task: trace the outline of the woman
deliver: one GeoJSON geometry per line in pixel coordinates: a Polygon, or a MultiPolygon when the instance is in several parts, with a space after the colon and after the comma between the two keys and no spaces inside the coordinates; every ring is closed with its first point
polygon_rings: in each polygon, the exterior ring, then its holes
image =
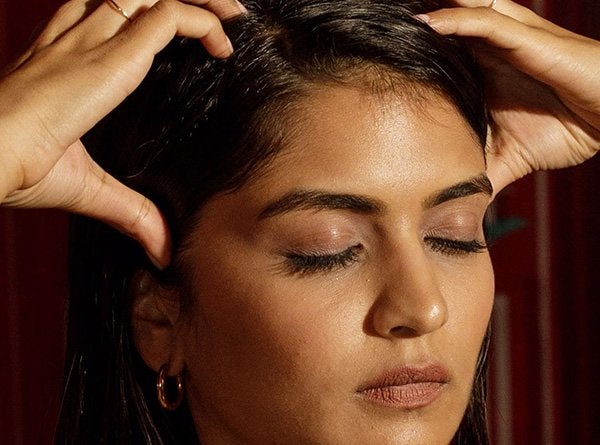
{"type": "MultiPolygon", "coordinates": [[[[189,414],[201,443],[447,443],[455,435],[468,403],[492,303],[492,274],[483,239],[482,219],[493,190],[485,175],[484,152],[487,124],[481,77],[465,48],[436,34],[399,2],[310,0],[290,2],[247,2],[249,12],[226,27],[237,50],[227,61],[202,56],[201,47],[178,41],[161,54],[142,85],[83,140],[93,157],[111,173],[158,204],[170,226],[174,249],[172,265],[155,276],[140,252],[105,230],[85,223],[74,237],[71,346],[68,354],[74,367],[68,398],[79,409],[65,410],[65,438],[95,438],[98,430],[114,441],[139,428],[152,439],[152,423],[137,420],[155,407],[154,419],[165,418],[157,402],[156,385],[140,386],[147,372],[132,351],[131,342],[152,374],[184,375],[189,414]],[[476,277],[468,292],[464,277],[476,277]]],[[[460,434],[475,442],[482,429],[483,394],[476,393],[460,434]]]]}
{"type": "MultiPolygon", "coordinates": [[[[174,232],[175,261],[163,274],[150,273],[136,250],[105,230],[85,223],[80,230],[99,248],[75,265],[95,272],[89,280],[76,272],[71,328],[73,367],[68,400],[77,404],[67,415],[64,440],[170,439],[167,422],[144,387],[144,369],[128,343],[128,310],[131,305],[132,340],[142,360],[155,371],[186,372],[191,421],[184,410],[172,419],[187,438],[193,436],[192,422],[202,443],[448,443],[459,427],[458,441],[481,444],[478,397],[472,397],[463,421],[491,305],[491,269],[482,245],[481,220],[492,190],[484,173],[485,116],[476,71],[454,43],[437,38],[400,6],[372,1],[363,11],[359,2],[298,2],[292,7],[249,2],[250,14],[230,28],[240,52],[225,64],[191,58],[189,43],[171,46],[143,86],[96,130],[117,132],[89,142],[98,160],[160,204],[174,232]],[[191,108],[189,117],[169,94],[156,110],[141,105],[165,80],[191,108]],[[271,74],[260,62],[273,59],[275,49],[297,63],[271,74]],[[77,326],[77,320],[90,320],[109,329],[86,338],[90,326],[77,326]],[[134,155],[104,148],[116,134],[115,145],[138,149],[134,155]],[[173,112],[171,127],[143,129],[164,121],[164,111],[173,112]],[[113,407],[113,432],[99,417],[113,407]],[[388,44],[408,35],[402,55],[388,44]],[[184,74],[200,65],[204,76],[192,80],[184,74]],[[117,376],[122,390],[103,394],[117,376]],[[192,189],[198,165],[205,166],[196,189],[192,189]],[[256,49],[252,36],[262,36],[266,46],[256,49]],[[139,123],[130,112],[149,109],[139,123]],[[252,111],[244,117],[229,106],[252,111]],[[241,79],[256,82],[244,91],[241,79]],[[220,155],[195,148],[204,144],[220,155]],[[206,73],[215,74],[215,82],[205,80],[206,73]],[[440,65],[427,66],[428,55],[440,65]],[[123,436],[128,424],[134,436],[123,436]],[[102,374],[103,367],[120,371],[102,374]],[[412,64],[397,65],[398,57],[412,64]]],[[[532,24],[533,29],[490,11],[450,10],[419,17],[441,32],[453,32],[455,23],[461,23],[462,33],[476,35],[479,21],[496,20],[541,46],[544,39],[584,46],[597,55],[597,44],[556,31],[539,35],[547,24],[511,3],[495,5],[532,24]]],[[[495,153],[489,160],[488,175],[500,187],[536,163],[520,164],[511,135],[525,141],[516,120],[496,115],[495,153]],[[492,164],[509,166],[509,174],[492,164]]],[[[579,146],[593,153],[597,108],[577,102],[577,91],[562,92],[560,71],[552,83],[580,115],[571,117],[571,128],[580,133],[579,146]]],[[[150,238],[146,232],[137,236],[159,264],[165,264],[164,234],[150,238]]],[[[526,72],[543,66],[518,52],[507,55],[526,72]]],[[[535,87],[549,98],[547,109],[559,103],[550,87],[539,84],[535,87]]],[[[150,10],[121,33],[140,32],[150,10]]],[[[103,216],[82,199],[74,208],[93,216],[103,216]]],[[[28,67],[12,76],[12,85],[26,84],[28,67]]],[[[514,108],[529,117],[526,97],[514,108]]],[[[129,215],[120,215],[110,221],[121,228],[129,215]]],[[[51,177],[45,198],[57,196],[51,177]]],[[[555,167],[570,157],[556,151],[555,167]]]]}

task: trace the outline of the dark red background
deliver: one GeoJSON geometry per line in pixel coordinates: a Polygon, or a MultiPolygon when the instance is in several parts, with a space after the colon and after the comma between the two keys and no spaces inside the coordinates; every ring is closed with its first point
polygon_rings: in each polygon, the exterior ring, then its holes
{"type": "MultiPolygon", "coordinates": [[[[517,217],[524,219],[528,226],[498,242],[492,249],[497,275],[497,288],[507,306],[508,316],[495,325],[497,333],[505,334],[509,360],[493,360],[501,355],[492,353],[492,393],[508,395],[508,411],[493,399],[490,404],[494,442],[498,444],[600,444],[600,430],[593,409],[600,406],[600,329],[596,319],[600,311],[600,209],[598,190],[600,186],[600,158],[576,168],[528,178],[510,187],[498,199],[495,210],[500,218],[517,217]],[[540,324],[540,313],[546,316],[548,332],[540,324]],[[509,379],[502,383],[500,374],[509,379]]],[[[60,396],[64,334],[64,316],[67,291],[66,276],[66,216],[54,211],[20,211],[0,209],[0,422],[0,442],[9,445],[50,443],[60,396]]],[[[62,2],[58,0],[1,0],[0,5],[0,67],[24,49],[32,34],[62,2]]],[[[600,38],[600,3],[595,0],[532,0],[522,3],[536,8],[554,21],[589,36],[600,38]]]]}

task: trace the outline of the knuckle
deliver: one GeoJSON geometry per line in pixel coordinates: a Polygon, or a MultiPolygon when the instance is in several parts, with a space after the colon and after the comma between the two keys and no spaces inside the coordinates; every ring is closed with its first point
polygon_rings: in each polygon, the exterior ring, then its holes
{"type": "Polygon", "coordinates": [[[176,21],[178,8],[177,7],[177,0],[159,0],[151,9],[157,14],[161,16],[165,19],[171,21],[176,21]]]}
{"type": "Polygon", "coordinates": [[[86,10],[81,4],[81,2],[75,0],[71,0],[61,5],[52,17],[46,29],[53,31],[62,27],[59,25],[68,22],[72,22],[74,17],[79,17],[84,14],[86,10]]]}
{"type": "Polygon", "coordinates": [[[207,22],[209,30],[209,31],[222,29],[221,22],[219,18],[214,14],[207,11],[205,15],[207,22]]]}
{"type": "Polygon", "coordinates": [[[220,19],[216,15],[209,11],[203,10],[202,13],[202,31],[203,37],[216,38],[223,30],[220,19]]]}
{"type": "Polygon", "coordinates": [[[67,2],[60,6],[56,12],[53,17],[53,21],[55,19],[61,19],[70,14],[76,6],[76,4],[75,0],[72,0],[67,2]]]}
{"type": "Polygon", "coordinates": [[[124,232],[131,236],[131,235],[135,235],[142,231],[143,225],[151,211],[152,206],[149,200],[144,197],[135,215],[128,223],[125,227],[123,227],[124,232]]]}
{"type": "Polygon", "coordinates": [[[151,203],[149,199],[144,197],[133,222],[133,228],[137,227],[143,223],[146,219],[150,213],[152,207],[151,203]]]}

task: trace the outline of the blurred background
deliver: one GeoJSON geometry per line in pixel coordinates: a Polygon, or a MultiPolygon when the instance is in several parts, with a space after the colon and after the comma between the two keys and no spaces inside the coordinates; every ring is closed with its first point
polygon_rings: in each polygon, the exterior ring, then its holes
{"type": "MultiPolygon", "coordinates": [[[[493,343],[490,359],[490,422],[493,443],[497,445],[526,444],[600,444],[600,424],[594,414],[600,403],[600,272],[600,156],[585,165],[562,171],[535,174],[507,188],[497,199],[491,211],[493,230],[501,236],[491,249],[496,271],[497,293],[493,322],[493,343]]],[[[18,211],[2,208],[0,212],[0,396],[0,442],[9,445],[50,444],[59,405],[62,375],[67,287],[67,216],[54,211],[18,211]]],[[[0,0],[0,68],[27,48],[31,39],[63,0],[0,0]]],[[[596,0],[521,0],[520,2],[555,22],[577,32],[600,40],[600,3],[596,0]]]]}

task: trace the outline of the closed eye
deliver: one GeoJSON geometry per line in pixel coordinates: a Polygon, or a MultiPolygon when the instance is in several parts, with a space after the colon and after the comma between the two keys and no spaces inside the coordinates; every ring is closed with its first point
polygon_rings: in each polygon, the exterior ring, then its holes
{"type": "Polygon", "coordinates": [[[441,253],[448,256],[459,255],[459,256],[482,252],[487,250],[487,245],[481,241],[475,240],[459,240],[437,237],[426,237],[424,240],[426,244],[430,247],[432,251],[441,253]]]}
{"type": "Polygon", "coordinates": [[[356,244],[340,252],[330,254],[295,251],[284,252],[286,267],[291,274],[297,274],[302,275],[323,272],[330,272],[347,267],[357,262],[360,258],[360,254],[363,250],[363,244],[356,244]]]}

